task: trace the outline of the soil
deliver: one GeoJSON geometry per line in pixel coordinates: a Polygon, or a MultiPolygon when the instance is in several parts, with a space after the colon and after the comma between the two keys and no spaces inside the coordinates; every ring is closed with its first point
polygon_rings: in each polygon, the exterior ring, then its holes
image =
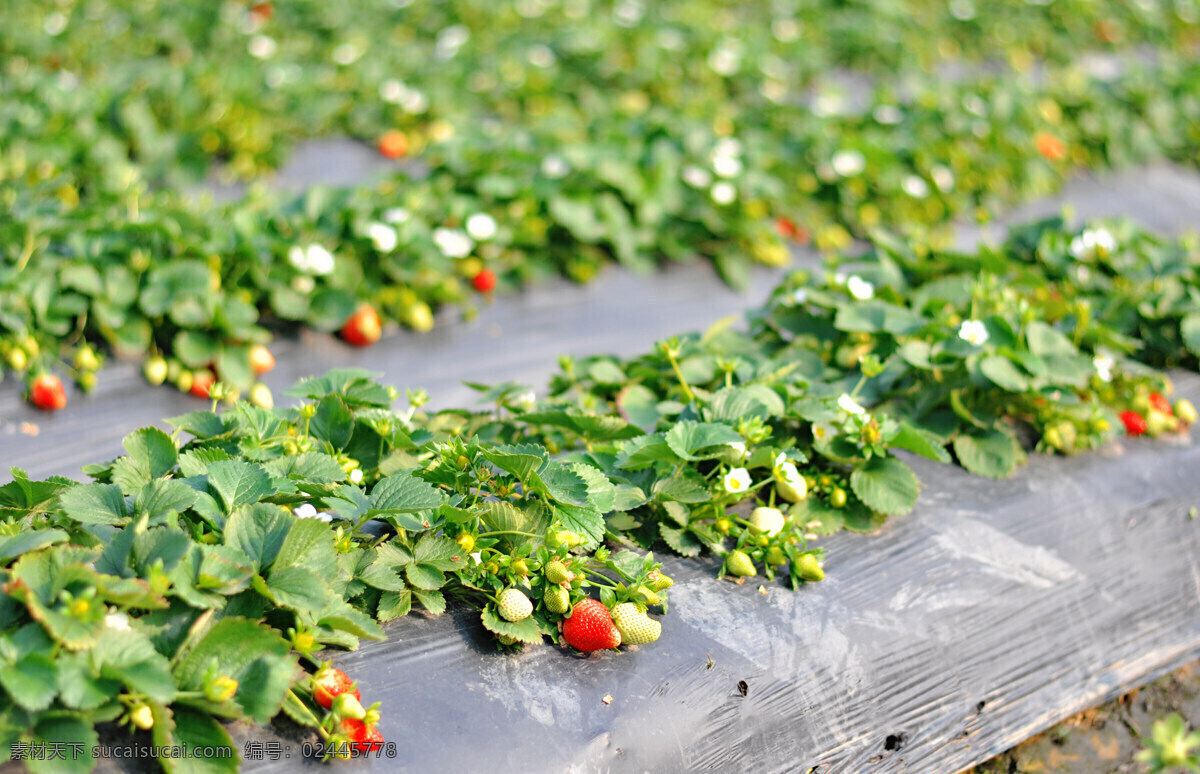
{"type": "Polygon", "coordinates": [[[969,774],[1129,774],[1146,771],[1147,767],[1135,761],[1134,756],[1143,748],[1142,739],[1149,737],[1154,722],[1174,712],[1183,716],[1193,728],[1200,726],[1200,660],[1191,663],[1141,688],[1134,690],[1107,704],[1090,709],[1063,722],[979,766],[969,770],[969,774]]]}

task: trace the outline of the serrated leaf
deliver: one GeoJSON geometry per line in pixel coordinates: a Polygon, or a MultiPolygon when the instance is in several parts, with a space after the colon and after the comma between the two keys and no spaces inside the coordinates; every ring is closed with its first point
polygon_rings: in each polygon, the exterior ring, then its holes
{"type": "Polygon", "coordinates": [[[149,516],[152,521],[157,517],[164,516],[170,513],[183,513],[195,503],[198,495],[197,491],[181,481],[172,479],[155,479],[141,488],[136,495],[133,512],[138,516],[149,516]]]}
{"type": "Polygon", "coordinates": [[[129,517],[123,492],[120,487],[114,484],[83,484],[66,489],[59,497],[59,505],[68,517],[85,524],[98,524],[121,525],[127,522],[129,517]]]}
{"type": "Polygon", "coordinates": [[[440,492],[431,484],[415,477],[409,472],[395,474],[380,481],[375,487],[370,496],[370,509],[372,513],[408,513],[437,508],[442,504],[443,498],[440,492]]]}
{"type": "Polygon", "coordinates": [[[707,488],[695,481],[681,474],[656,481],[652,489],[652,496],[662,499],[685,503],[699,503],[707,501],[711,498],[707,488]]]}
{"type": "Polygon", "coordinates": [[[691,461],[708,458],[716,454],[698,454],[703,450],[736,442],[743,442],[743,437],[729,425],[714,423],[704,423],[686,420],[675,424],[665,435],[666,442],[672,451],[682,459],[691,461]]]}
{"type": "Polygon", "coordinates": [[[387,622],[407,615],[411,609],[412,595],[408,589],[400,592],[386,592],[381,595],[377,608],[377,617],[380,622],[387,622]]]}
{"type": "Polygon", "coordinates": [[[554,512],[564,529],[575,532],[586,539],[581,547],[590,550],[597,546],[604,536],[605,526],[603,515],[594,509],[583,507],[577,507],[564,504],[556,507],[554,512]]]}
{"type": "Polygon", "coordinates": [[[627,441],[622,445],[616,459],[615,464],[618,469],[635,471],[653,466],[655,462],[663,461],[673,464],[680,462],[682,458],[675,453],[667,442],[664,436],[658,434],[637,437],[627,441]]]}
{"type": "Polygon", "coordinates": [[[43,750],[62,750],[66,752],[62,757],[47,755],[40,757],[31,757],[21,763],[33,774],[85,774],[93,769],[97,763],[93,753],[99,742],[99,738],[92,724],[73,712],[60,711],[45,713],[38,719],[31,740],[32,744],[41,746],[43,750]],[[73,750],[80,750],[77,757],[73,754],[73,750]]]}
{"type": "Polygon", "coordinates": [[[613,510],[616,499],[616,488],[606,475],[590,465],[582,463],[572,463],[569,467],[577,475],[584,480],[587,486],[587,496],[585,504],[602,513],[606,513],[613,510]]]}
{"type": "Polygon", "coordinates": [[[67,540],[69,536],[63,530],[55,529],[39,529],[19,532],[15,535],[0,536],[0,566],[7,565],[11,560],[44,547],[67,540]]]}
{"type": "Polygon", "coordinates": [[[264,571],[271,566],[292,526],[297,520],[277,506],[263,503],[238,510],[225,525],[225,543],[237,548],[251,560],[254,571],[264,571]]]}
{"type": "Polygon", "coordinates": [[[488,605],[481,613],[481,619],[484,627],[495,634],[507,636],[524,643],[531,644],[540,644],[542,640],[542,635],[533,616],[528,617],[519,622],[510,622],[502,618],[492,610],[492,606],[488,605]]]}
{"type": "Polygon", "coordinates": [[[860,500],[871,509],[886,515],[900,515],[910,512],[915,505],[919,494],[920,486],[915,474],[909,466],[895,457],[876,457],[852,472],[850,480],[851,487],[860,500]]]}
{"type": "Polygon", "coordinates": [[[412,563],[405,566],[405,576],[410,585],[415,589],[436,590],[445,585],[446,579],[444,574],[434,566],[426,564],[412,563]]]}
{"type": "Polygon", "coordinates": [[[540,468],[547,457],[547,453],[543,447],[531,444],[522,445],[500,445],[493,448],[481,450],[482,456],[498,468],[511,474],[522,481],[526,481],[532,473],[540,468]]]}
{"type": "Polygon", "coordinates": [[[276,605],[299,612],[304,611],[314,615],[324,609],[329,603],[331,592],[325,580],[310,570],[303,567],[290,566],[274,569],[264,582],[270,597],[276,605]]]}
{"type": "Polygon", "coordinates": [[[352,436],[354,428],[354,415],[340,395],[328,395],[321,400],[314,415],[310,421],[309,430],[312,437],[329,443],[334,449],[339,451],[345,448],[352,436]]]}
{"type": "Polygon", "coordinates": [[[625,420],[646,432],[652,432],[656,426],[659,418],[659,414],[656,407],[659,399],[651,390],[640,384],[631,384],[622,389],[617,395],[616,402],[618,409],[625,420]]]}
{"type": "Polygon", "coordinates": [[[444,594],[439,591],[412,589],[413,596],[433,615],[440,615],[446,610],[446,602],[444,594]]]}
{"type": "Polygon", "coordinates": [[[164,432],[158,428],[148,427],[137,430],[124,438],[123,445],[130,455],[120,459],[114,464],[113,481],[118,484],[127,492],[131,493],[153,480],[162,476],[171,471],[176,465],[178,454],[174,441],[164,432]]]}
{"type": "Polygon", "coordinates": [[[930,432],[913,426],[906,422],[900,421],[901,431],[889,441],[889,446],[907,450],[939,462],[950,462],[949,452],[945,449],[943,440],[938,436],[930,432]]]}
{"type": "Polygon", "coordinates": [[[347,474],[332,456],[319,452],[306,452],[299,455],[291,455],[278,458],[264,464],[265,469],[275,478],[288,478],[315,483],[339,483],[346,480],[347,474]]]}
{"type": "Polygon", "coordinates": [[[993,355],[982,358],[980,362],[980,371],[997,386],[1010,392],[1020,393],[1029,390],[1029,380],[1008,357],[993,355]]]}
{"type": "Polygon", "coordinates": [[[453,571],[464,567],[467,562],[467,557],[458,543],[450,538],[424,533],[413,548],[413,557],[416,562],[429,565],[443,571],[453,571]]]}
{"type": "Polygon", "coordinates": [[[54,661],[44,653],[28,653],[12,664],[4,665],[0,670],[0,684],[16,704],[31,712],[37,712],[48,708],[58,693],[58,674],[54,661]]]}
{"type": "Polygon", "coordinates": [[[225,460],[212,463],[208,468],[207,475],[209,484],[221,500],[226,513],[232,513],[237,507],[254,503],[274,492],[270,477],[261,466],[241,460],[225,460]]]}
{"type": "Polygon", "coordinates": [[[231,459],[230,455],[223,449],[213,447],[188,450],[179,456],[179,464],[180,470],[184,477],[196,477],[206,475],[210,465],[218,461],[231,459]]]}
{"type": "Polygon", "coordinates": [[[588,505],[588,486],[586,481],[578,474],[569,468],[555,461],[551,460],[546,462],[534,477],[530,476],[530,486],[535,487],[539,482],[549,497],[560,503],[582,507],[588,505]]]}
{"type": "Polygon", "coordinates": [[[685,528],[670,527],[666,523],[660,522],[659,527],[660,535],[665,543],[674,551],[684,557],[694,557],[699,555],[703,549],[703,545],[695,535],[685,528]]]}
{"type": "Polygon", "coordinates": [[[172,733],[172,743],[183,748],[184,755],[177,758],[161,758],[161,763],[168,774],[236,774],[240,767],[240,755],[228,733],[222,725],[210,715],[185,705],[175,705],[173,709],[175,726],[172,733]],[[222,749],[228,749],[227,756],[222,749]]]}
{"type": "Polygon", "coordinates": [[[333,532],[326,523],[316,519],[294,519],[292,525],[282,542],[272,567],[272,573],[290,567],[300,567],[311,571],[323,578],[335,578],[337,573],[337,563],[333,532]]]}
{"type": "Polygon", "coordinates": [[[953,447],[960,463],[971,473],[997,479],[1008,477],[1024,459],[1024,453],[1015,437],[999,429],[985,430],[973,429],[968,433],[961,433],[954,438],[953,447]]]}

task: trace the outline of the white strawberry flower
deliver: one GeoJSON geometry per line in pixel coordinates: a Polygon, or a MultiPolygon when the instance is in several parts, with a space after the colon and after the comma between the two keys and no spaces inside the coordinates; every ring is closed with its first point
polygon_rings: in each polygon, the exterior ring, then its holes
{"type": "Polygon", "coordinates": [[[866,410],[848,394],[843,393],[838,399],[837,404],[842,410],[851,415],[865,417],[866,415],[866,410]]]}
{"type": "Polygon", "coordinates": [[[713,153],[714,157],[738,157],[742,152],[742,145],[740,141],[735,138],[727,137],[722,137],[717,140],[714,146],[713,153]]]}
{"type": "Polygon", "coordinates": [[[737,459],[743,459],[747,452],[747,448],[745,442],[731,442],[727,444],[733,451],[737,459]]]}
{"type": "Polygon", "coordinates": [[[334,268],[334,257],[328,250],[319,244],[314,243],[306,246],[294,246],[289,249],[288,260],[296,269],[305,273],[320,276],[326,275],[332,272],[334,268]]]}
{"type": "Polygon", "coordinates": [[[527,410],[531,410],[536,404],[536,394],[532,391],[527,391],[518,396],[517,401],[518,405],[527,410]]]}
{"type": "Polygon", "coordinates": [[[401,82],[395,79],[388,79],[381,83],[379,89],[380,98],[384,101],[390,104],[400,104],[404,99],[408,92],[407,87],[401,82]]]}
{"type": "Polygon", "coordinates": [[[725,181],[721,181],[713,185],[709,192],[712,199],[716,204],[724,206],[733,203],[737,197],[737,190],[734,185],[725,181]]]}
{"type": "Polygon", "coordinates": [[[1115,360],[1110,356],[1104,353],[1096,355],[1093,359],[1093,365],[1100,379],[1105,382],[1110,382],[1112,379],[1112,370],[1115,365],[1115,360]]]}
{"type": "Polygon", "coordinates": [[[356,468],[351,471],[349,475],[349,479],[352,484],[358,484],[362,482],[363,478],[363,473],[361,469],[356,468]]]}
{"type": "Polygon", "coordinates": [[[795,491],[797,499],[804,499],[807,494],[807,482],[799,472],[794,463],[789,461],[781,464],[776,467],[775,472],[776,476],[795,491]]]}
{"type": "Polygon", "coordinates": [[[377,222],[371,222],[366,229],[366,234],[372,241],[376,250],[382,253],[390,253],[395,249],[398,243],[398,236],[396,230],[391,226],[385,223],[377,222]]]}
{"type": "Polygon", "coordinates": [[[392,207],[384,211],[383,215],[383,219],[386,223],[393,224],[401,224],[408,221],[411,216],[410,211],[403,207],[392,207]]]}
{"type": "Polygon", "coordinates": [[[927,197],[929,193],[929,187],[924,179],[916,175],[909,175],[904,178],[901,184],[903,191],[912,198],[923,199],[927,197]]]}
{"type": "Polygon", "coordinates": [[[837,431],[835,427],[830,422],[815,422],[812,426],[812,432],[814,441],[822,441],[827,438],[836,435],[837,431]]]}
{"type": "Polygon", "coordinates": [[[742,162],[736,156],[720,155],[715,155],[712,160],[712,166],[713,170],[719,177],[728,178],[734,178],[741,174],[743,167],[742,162]]]}
{"type": "Polygon", "coordinates": [[[798,288],[793,292],[792,297],[793,302],[798,305],[801,305],[806,303],[808,299],[808,290],[805,288],[798,288]]]}
{"type": "Polygon", "coordinates": [[[313,518],[325,522],[330,522],[333,514],[325,512],[318,512],[316,508],[310,503],[304,503],[293,509],[293,515],[299,519],[308,519],[313,518]]]}
{"type": "Polygon", "coordinates": [[[750,475],[746,468],[742,467],[738,467],[730,470],[724,477],[724,486],[727,492],[734,493],[742,493],[749,489],[752,483],[750,475]]]}
{"type": "Polygon", "coordinates": [[[541,173],[546,177],[550,179],[560,179],[566,176],[570,171],[570,167],[567,161],[560,156],[552,154],[543,158],[540,167],[541,173]]]}
{"type": "Polygon", "coordinates": [[[433,240],[443,255],[452,258],[464,258],[470,254],[474,246],[472,239],[463,231],[455,229],[438,228],[433,231],[433,240]]]}
{"type": "Polygon", "coordinates": [[[131,631],[130,620],[127,614],[120,612],[113,612],[106,615],[104,621],[105,627],[111,630],[118,631],[131,631]]]}
{"type": "Polygon", "coordinates": [[[989,339],[989,334],[983,320],[964,320],[960,327],[958,335],[962,339],[975,346],[982,346],[989,339]]]}
{"type": "Polygon", "coordinates": [[[874,285],[858,276],[853,274],[846,282],[847,288],[851,296],[858,300],[871,300],[874,296],[874,285]]]}
{"type": "Polygon", "coordinates": [[[274,39],[265,35],[255,35],[248,41],[248,52],[255,58],[261,60],[267,60],[274,56],[277,50],[277,45],[274,39]]]}
{"type": "Polygon", "coordinates": [[[706,188],[712,183],[712,175],[706,170],[698,166],[692,165],[686,165],[681,172],[681,177],[685,183],[694,188],[706,188]]]}
{"type": "Polygon", "coordinates": [[[476,241],[484,241],[490,239],[496,234],[497,228],[496,221],[490,215],[483,213],[477,213],[468,217],[465,225],[467,233],[476,241]]]}
{"type": "Polygon", "coordinates": [[[1079,260],[1090,260],[1098,256],[1104,257],[1117,250],[1117,241],[1105,227],[1095,229],[1085,229],[1082,234],[1071,240],[1069,250],[1073,257],[1079,260]]]}
{"type": "Polygon", "coordinates": [[[838,151],[833,157],[831,163],[834,172],[841,177],[852,177],[858,175],[865,169],[866,163],[865,156],[860,152],[854,149],[838,151]]]}

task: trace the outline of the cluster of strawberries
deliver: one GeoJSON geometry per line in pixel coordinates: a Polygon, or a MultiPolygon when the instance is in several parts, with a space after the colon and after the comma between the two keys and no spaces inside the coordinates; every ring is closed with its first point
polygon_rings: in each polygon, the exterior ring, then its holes
{"type": "Polygon", "coordinates": [[[376,726],[379,720],[378,703],[364,708],[361,702],[361,695],[354,682],[341,670],[325,664],[311,677],[312,697],[319,705],[328,711],[322,725],[328,748],[338,757],[364,756],[370,754],[378,754],[386,741],[376,726]]]}
{"type": "Polygon", "coordinates": [[[1155,437],[1168,433],[1181,432],[1197,421],[1197,410],[1191,401],[1186,399],[1178,399],[1173,406],[1162,393],[1152,392],[1145,396],[1139,396],[1134,399],[1132,409],[1121,413],[1120,418],[1129,436],[1149,435],[1155,437]]]}

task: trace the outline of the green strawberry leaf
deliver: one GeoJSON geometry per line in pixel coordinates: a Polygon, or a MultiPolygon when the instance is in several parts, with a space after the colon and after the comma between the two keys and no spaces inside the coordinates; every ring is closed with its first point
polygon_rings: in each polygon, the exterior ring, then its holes
{"type": "Polygon", "coordinates": [[[526,644],[540,644],[543,639],[534,615],[516,623],[505,620],[494,612],[493,605],[489,604],[482,609],[481,618],[484,627],[495,634],[508,636],[526,644]]]}
{"type": "Polygon", "coordinates": [[[866,506],[882,514],[898,516],[910,512],[915,506],[919,494],[920,486],[916,476],[908,465],[894,457],[880,457],[876,456],[851,474],[850,483],[855,494],[866,506]]]}
{"type": "Polygon", "coordinates": [[[1009,477],[1024,459],[1025,455],[1015,437],[1000,429],[985,430],[974,429],[970,432],[961,433],[954,438],[953,445],[954,451],[960,463],[971,473],[997,479],[1009,477]]]}

